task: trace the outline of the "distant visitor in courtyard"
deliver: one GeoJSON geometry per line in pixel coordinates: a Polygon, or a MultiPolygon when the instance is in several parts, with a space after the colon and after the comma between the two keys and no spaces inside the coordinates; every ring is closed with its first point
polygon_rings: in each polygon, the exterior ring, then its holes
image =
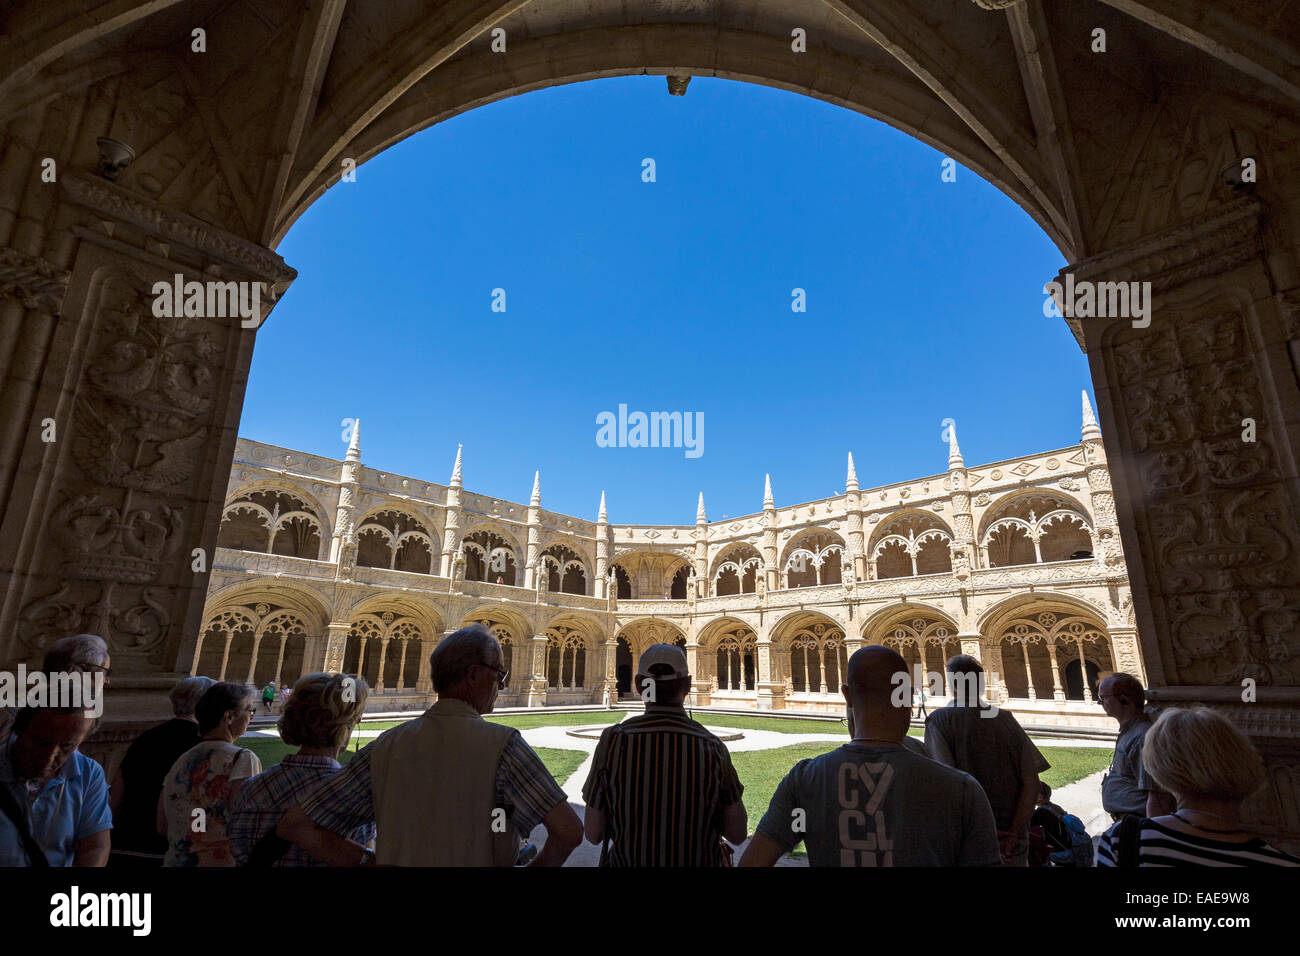
{"type": "Polygon", "coordinates": [[[256,691],[252,686],[218,681],[205,692],[194,708],[202,741],[179,757],[166,774],[157,807],[157,830],[168,838],[164,867],[235,866],[227,836],[230,805],[245,780],[261,772],[259,756],[236,743],[246,731],[256,706],[256,691]]]}
{"type": "Polygon", "coordinates": [[[516,729],[483,720],[509,679],[498,640],[482,626],[473,625],[454,632],[438,644],[430,659],[432,683],[439,699],[422,716],[385,732],[310,796],[287,813],[276,832],[327,865],[476,866],[512,866],[517,861],[522,841],[540,822],[546,829],[546,844],[532,865],[560,866],[582,839],[582,826],[562,790],[516,729]],[[372,852],[344,834],[369,822],[377,825],[376,847],[372,852]]]}
{"type": "Polygon", "coordinates": [[[811,866],[997,866],[1000,862],[998,835],[992,810],[979,783],[970,775],[913,752],[903,745],[911,720],[911,688],[905,660],[891,649],[871,644],[850,656],[842,692],[854,714],[852,742],[816,758],[799,761],[780,783],[739,865],[771,866],[803,840],[811,866]],[[896,675],[903,675],[903,696],[898,700],[896,675]]]}
{"type": "Polygon", "coordinates": [[[1138,815],[1125,818],[1103,836],[1098,851],[1098,865],[1110,867],[1300,867],[1300,859],[1276,849],[1245,827],[1240,820],[1242,802],[1261,788],[1266,780],[1264,764],[1248,737],[1224,716],[1205,707],[1166,709],[1146,733],[1141,755],[1146,773],[1176,800],[1177,810],[1153,819],[1138,815]]]}
{"type": "Polygon", "coordinates": [[[635,678],[637,690],[648,695],[644,715],[629,718],[603,731],[582,793],[586,806],[584,824],[586,839],[602,847],[601,866],[730,866],[733,849],[724,840],[737,845],[746,838],[747,815],[741,799],[743,789],[724,743],[687,715],[682,705],[692,685],[686,656],[680,647],[663,643],[650,646],[641,656],[635,678]]]}
{"type": "Polygon", "coordinates": [[[114,816],[110,866],[149,868],[161,866],[167,847],[167,840],[156,831],[156,811],[165,776],[180,756],[200,743],[201,737],[195,711],[198,702],[215,681],[208,677],[196,676],[178,681],[169,694],[174,717],[141,733],[127,750],[110,790],[110,801],[114,816]]]}
{"type": "MultiPolygon", "coordinates": [[[[279,866],[321,866],[326,865],[274,833],[285,812],[342,769],[339,759],[368,701],[369,687],[361,676],[317,673],[304,676],[295,685],[277,724],[282,742],[299,748],[274,767],[248,780],[232,803],[228,832],[231,850],[238,865],[279,866]]],[[[360,824],[345,835],[363,847],[370,844],[375,835],[373,824],[360,824]]]]}
{"type": "Polygon", "coordinates": [[[929,714],[925,723],[925,743],[933,759],[973,775],[985,792],[995,817],[1003,863],[1022,867],[1028,864],[1029,824],[1039,790],[1038,775],[1051,767],[1008,709],[995,709],[982,699],[984,669],[973,656],[958,654],[949,659],[946,666],[954,697],[947,706],[929,714]]]}

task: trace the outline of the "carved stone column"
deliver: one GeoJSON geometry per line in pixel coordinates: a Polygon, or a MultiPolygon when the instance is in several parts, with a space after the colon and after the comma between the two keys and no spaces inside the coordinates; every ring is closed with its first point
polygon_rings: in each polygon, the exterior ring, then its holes
{"type": "Polygon", "coordinates": [[[390,640],[388,636],[381,637],[380,655],[376,683],[374,688],[377,692],[381,692],[385,689],[384,676],[387,653],[390,640]]]}
{"type": "Polygon", "coordinates": [[[418,693],[431,694],[432,688],[430,659],[437,642],[429,640],[421,639],[419,667],[415,688],[418,693]]]}
{"type": "MultiPolygon", "coordinates": [[[[1293,851],[1300,847],[1300,548],[1300,484],[1296,458],[1300,445],[1300,389],[1296,374],[1296,340],[1300,338],[1300,199],[1273,208],[1249,197],[1225,201],[1208,212],[1130,245],[1067,268],[1080,281],[1150,281],[1152,296],[1149,324],[1135,328],[1132,319],[1075,319],[1072,324],[1089,357],[1151,698],[1156,707],[1203,702],[1219,708],[1249,733],[1268,765],[1268,785],[1247,807],[1246,825],[1293,851]]],[[[1265,189],[1294,191],[1291,183],[1265,183],[1265,189]]]]}
{"type": "MultiPolygon", "coordinates": [[[[333,621],[327,624],[323,666],[324,673],[342,673],[345,659],[347,637],[350,631],[350,624],[339,621],[333,621]]],[[[357,668],[360,675],[360,661],[357,668]]]]}
{"type": "MultiPolygon", "coordinates": [[[[273,252],[62,164],[57,184],[35,185],[44,208],[38,215],[64,269],[21,249],[0,250],[0,292],[11,350],[3,362],[3,485],[0,506],[0,657],[33,660],[52,639],[81,631],[100,634],[110,644],[115,675],[139,678],[114,682],[107,701],[104,739],[114,740],[107,753],[92,740],[84,749],[114,767],[124,727],[156,717],[183,661],[194,659],[209,574],[191,570],[199,548],[211,567],[257,324],[296,274],[273,252]],[[211,307],[216,295],[192,309],[158,309],[157,283],[174,289],[178,273],[183,281],[240,283],[251,312],[253,287],[258,291],[260,314],[248,320],[211,307]],[[55,425],[55,441],[42,440],[48,421],[55,425]]],[[[222,305],[233,301],[222,286],[222,305]]]]}
{"type": "Polygon", "coordinates": [[[531,707],[540,707],[545,705],[547,692],[546,657],[548,640],[544,634],[534,636],[531,640],[531,677],[528,684],[526,706],[531,707]]]}
{"type": "Polygon", "coordinates": [[[1060,672],[1056,655],[1056,646],[1054,641],[1049,640],[1047,643],[1047,648],[1050,660],[1053,683],[1053,700],[1057,702],[1064,702],[1066,698],[1060,679],[1060,672]]]}
{"type": "Polygon", "coordinates": [[[755,651],[756,659],[756,672],[757,708],[762,709],[784,709],[785,695],[785,686],[783,682],[774,679],[773,641],[761,638],[756,641],[755,651]]]}
{"type": "Polygon", "coordinates": [[[1138,678],[1145,686],[1147,681],[1139,650],[1137,629],[1132,627],[1110,627],[1108,631],[1112,658],[1116,671],[1127,672],[1138,678]]]}

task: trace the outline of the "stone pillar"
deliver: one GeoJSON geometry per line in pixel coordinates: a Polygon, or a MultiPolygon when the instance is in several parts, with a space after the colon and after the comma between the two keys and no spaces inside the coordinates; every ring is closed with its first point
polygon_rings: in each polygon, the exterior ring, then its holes
{"type": "Polygon", "coordinates": [[[527,690],[526,707],[540,707],[545,705],[547,693],[546,661],[547,639],[545,635],[535,635],[531,640],[531,675],[527,690]]]}
{"type": "Polygon", "coordinates": [[[616,637],[612,637],[604,643],[604,676],[600,691],[602,701],[607,697],[611,704],[617,701],[618,697],[616,668],[617,664],[617,649],[618,645],[616,637]]]}
{"type": "Polygon", "coordinates": [[[197,676],[197,669],[201,653],[204,636],[204,632],[202,629],[197,638],[195,646],[191,668],[189,673],[190,677],[197,676]]]}
{"type": "MultiPolygon", "coordinates": [[[[357,665],[357,674],[364,677],[366,647],[369,639],[363,635],[359,637],[359,653],[357,665]]],[[[382,678],[382,674],[379,676],[382,678]]]]}
{"type": "Polygon", "coordinates": [[[399,664],[399,672],[397,686],[398,692],[404,691],[405,687],[404,679],[405,667],[405,660],[408,647],[408,638],[403,638],[399,640],[399,645],[401,657],[399,664]]]}
{"type": "MultiPolygon", "coordinates": [[[[0,660],[38,661],[50,641],[77,632],[95,632],[109,643],[114,671],[102,734],[107,751],[90,740],[82,749],[112,768],[123,745],[117,726],[166,711],[166,693],[197,643],[210,574],[191,570],[196,548],[212,563],[257,325],[297,274],[271,251],[79,169],[62,151],[73,150],[73,130],[50,128],[42,144],[39,111],[6,127],[3,228],[0,232],[0,589],[0,660]],[[178,273],[184,282],[234,282],[235,304],[259,305],[246,328],[239,314],[219,316],[205,293],[188,318],[181,309],[156,308],[158,285],[173,290],[178,273]],[[42,183],[39,177],[41,155],[60,155],[57,183],[42,183]]],[[[76,115],[79,130],[108,129],[112,98],[106,96],[76,115]]]]}
{"type": "Polygon", "coordinates": [[[988,641],[983,644],[982,649],[981,662],[984,668],[987,692],[987,697],[990,703],[1003,704],[1009,699],[1006,689],[1000,642],[988,641]]]}
{"type": "Polygon", "coordinates": [[[231,644],[233,636],[233,632],[226,630],[225,642],[218,680],[223,682],[226,677],[226,672],[231,644]]]}
{"type": "Polygon", "coordinates": [[[280,644],[278,651],[274,680],[278,688],[281,686],[281,674],[286,646],[288,638],[288,634],[286,633],[281,635],[280,644]]]}
{"type": "Polygon", "coordinates": [[[1087,675],[1086,664],[1082,638],[1076,640],[1078,657],[1081,668],[1081,674],[1082,692],[1084,701],[1090,703],[1094,701],[1091,692],[1087,675]]]}
{"type": "Polygon", "coordinates": [[[1054,641],[1048,641],[1047,645],[1051,666],[1053,685],[1053,700],[1057,702],[1064,702],[1066,698],[1060,679],[1060,671],[1056,654],[1056,645],[1054,641]]]}
{"type": "MultiPolygon", "coordinates": [[[[1075,281],[1150,281],[1149,324],[1122,318],[1070,320],[1091,364],[1102,437],[1083,443],[1089,465],[1103,448],[1109,467],[1087,473],[1115,487],[1093,489],[1098,529],[1114,523],[1122,535],[1151,700],[1156,707],[1205,703],[1232,718],[1249,734],[1264,758],[1269,782],[1244,806],[1243,825],[1293,853],[1300,844],[1300,641],[1300,526],[1300,380],[1300,185],[1285,173],[1261,181],[1259,196],[1233,196],[1214,183],[1216,192],[1178,225],[1066,268],[1075,281]],[[1243,681],[1251,681],[1261,692],[1243,701],[1243,681]]],[[[1282,163],[1282,153],[1265,149],[1262,163],[1282,163]]]]}
{"type": "Polygon", "coordinates": [[[785,684],[774,678],[773,642],[760,636],[756,643],[756,672],[757,705],[759,709],[770,709],[775,710],[784,709],[785,697],[785,684]]]}
{"type": "Polygon", "coordinates": [[[263,634],[260,628],[255,632],[247,675],[244,683],[249,684],[253,684],[257,659],[263,634]]]}
{"type": "Polygon", "coordinates": [[[421,639],[419,669],[415,688],[418,693],[431,694],[432,690],[430,658],[437,643],[433,641],[421,639]]]}
{"type": "Polygon", "coordinates": [[[389,636],[385,636],[380,639],[381,641],[380,655],[375,688],[376,692],[382,692],[385,686],[384,681],[384,676],[387,652],[390,641],[389,636]]]}
{"type": "MultiPolygon", "coordinates": [[[[331,621],[327,626],[324,653],[323,670],[328,673],[342,673],[345,659],[347,638],[351,628],[349,623],[341,621],[331,621]]],[[[361,673],[359,662],[357,674],[361,673]]]]}
{"type": "Polygon", "coordinates": [[[1027,692],[1029,700],[1036,701],[1037,697],[1033,681],[1032,672],[1028,650],[1028,641],[1021,641],[1022,651],[1027,680],[1027,692]]]}
{"type": "Polygon", "coordinates": [[[1112,660],[1116,671],[1129,673],[1136,677],[1146,686],[1147,681],[1145,669],[1142,664],[1138,641],[1137,629],[1133,627],[1111,627],[1108,632],[1112,660]]]}
{"type": "Polygon", "coordinates": [[[700,656],[700,645],[692,638],[688,638],[685,650],[688,662],[688,668],[692,677],[690,697],[693,706],[705,707],[710,705],[712,692],[714,685],[711,679],[704,677],[700,656]]]}

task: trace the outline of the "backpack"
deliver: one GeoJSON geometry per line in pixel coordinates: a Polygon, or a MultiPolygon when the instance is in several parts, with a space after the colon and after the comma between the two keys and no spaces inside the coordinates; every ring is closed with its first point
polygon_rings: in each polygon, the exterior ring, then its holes
{"type": "Polygon", "coordinates": [[[1049,858],[1053,866],[1064,866],[1089,867],[1094,866],[1094,851],[1092,839],[1081,820],[1075,814],[1065,813],[1061,818],[1070,837],[1070,848],[1051,853],[1049,858]]]}

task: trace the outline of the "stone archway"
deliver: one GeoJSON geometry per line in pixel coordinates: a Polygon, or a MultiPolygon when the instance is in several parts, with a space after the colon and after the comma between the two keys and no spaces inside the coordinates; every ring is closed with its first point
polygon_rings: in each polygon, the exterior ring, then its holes
{"type": "Polygon", "coordinates": [[[771,13],[630,1],[596,23],[581,4],[533,9],[521,0],[464,0],[390,7],[333,0],[268,18],[236,3],[215,12],[207,42],[227,45],[204,60],[192,55],[190,13],[177,3],[114,3],[112,17],[60,0],[11,3],[0,76],[0,328],[6,329],[0,352],[0,657],[30,660],[62,632],[91,629],[108,638],[117,668],[160,693],[195,648],[203,621],[204,573],[194,570],[213,555],[256,326],[296,275],[270,248],[346,167],[447,116],[512,93],[604,75],[651,72],[743,79],[800,91],[881,119],[942,149],[1013,197],[1066,254],[1060,297],[1088,286],[1118,302],[1122,283],[1151,283],[1146,316],[1068,319],[1091,364],[1101,426],[1083,441],[1090,464],[1109,458],[1114,489],[1091,473],[1098,559],[1111,561],[1121,535],[1130,561],[1134,609],[1156,705],[1206,700],[1250,731],[1268,762],[1269,786],[1249,810],[1266,836],[1300,840],[1294,813],[1300,751],[1295,688],[1300,687],[1300,527],[1300,381],[1300,169],[1300,38],[1267,19],[1267,5],[1236,2],[1168,4],[1138,0],[938,0],[924,16],[902,0],[793,0],[771,13]],[[176,278],[234,287],[247,327],[213,311],[181,320],[154,315],[154,286],[176,278]],[[100,136],[126,144],[137,156],[124,171],[95,145],[100,136]],[[1237,703],[1232,691],[1248,680],[1281,691],[1257,703],[1237,703]],[[1100,28],[1110,42],[1105,70],[1087,41],[1100,28]],[[505,57],[492,52],[488,32],[499,26],[511,40],[505,57]],[[791,42],[790,23],[808,23],[806,50],[791,42]],[[41,441],[53,421],[59,440],[41,441]]]}

